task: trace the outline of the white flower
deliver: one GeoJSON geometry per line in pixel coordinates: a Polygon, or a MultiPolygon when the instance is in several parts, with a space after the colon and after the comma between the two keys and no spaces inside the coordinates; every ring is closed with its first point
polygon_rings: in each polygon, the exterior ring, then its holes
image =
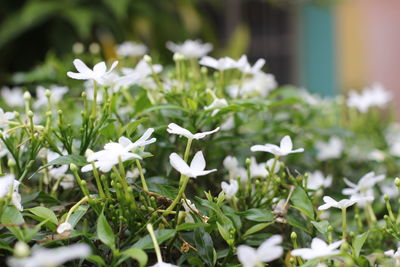
{"type": "Polygon", "coordinates": [[[256,73],[250,78],[245,79],[242,85],[236,85],[238,84],[231,85],[227,87],[228,93],[231,98],[238,98],[239,96],[244,98],[259,97],[265,97],[273,90],[277,87],[277,83],[273,74],[265,73],[260,71],[256,73]]]}
{"type": "Polygon", "coordinates": [[[237,62],[231,58],[227,57],[221,58],[217,60],[217,59],[207,56],[204,57],[203,56],[199,62],[199,64],[219,70],[225,70],[230,69],[237,68],[237,62]]]}
{"type": "Polygon", "coordinates": [[[332,175],[329,175],[325,177],[323,173],[321,171],[317,170],[312,173],[310,173],[307,181],[307,188],[312,190],[316,190],[323,187],[324,188],[325,188],[329,187],[332,183],[332,175]]]}
{"type": "MultiPolygon", "coordinates": [[[[94,89],[91,85],[91,87],[86,87],[85,91],[87,95],[87,99],[93,101],[94,99],[94,89]]],[[[102,103],[103,101],[103,93],[101,91],[97,91],[97,95],[96,97],[97,101],[96,102],[98,103],[102,103]]],[[[85,84],[86,86],[86,81],[85,84]]]]}
{"type": "Polygon", "coordinates": [[[194,203],[193,203],[188,199],[182,199],[181,202],[184,209],[186,213],[185,222],[192,223],[194,223],[195,222],[191,213],[196,212],[194,213],[199,213],[199,212],[194,203]]]}
{"type": "Polygon", "coordinates": [[[254,151],[259,151],[271,153],[277,156],[285,156],[292,153],[297,153],[302,152],[305,150],[302,148],[298,148],[300,149],[293,150],[293,145],[290,136],[284,136],[280,142],[280,146],[279,146],[273,144],[259,145],[255,145],[251,147],[251,151],[256,152],[254,151]]]}
{"type": "Polygon", "coordinates": [[[117,46],[116,51],[117,55],[122,57],[126,57],[130,56],[134,57],[137,56],[142,56],[146,54],[147,52],[147,48],[145,45],[138,43],[136,43],[131,41],[127,41],[117,46]]]}
{"type": "Polygon", "coordinates": [[[237,158],[233,156],[226,156],[223,162],[224,167],[229,171],[232,172],[236,170],[238,168],[239,164],[237,158]]]}
{"type": "Polygon", "coordinates": [[[238,246],[237,252],[239,261],[243,264],[243,267],[254,267],[258,266],[264,262],[270,262],[277,259],[283,255],[283,249],[281,245],[282,239],[281,235],[275,235],[264,241],[257,250],[251,247],[246,245],[242,245],[238,246]]]}
{"type": "Polygon", "coordinates": [[[137,148],[141,148],[145,147],[145,146],[153,143],[156,142],[156,138],[150,138],[151,134],[154,132],[154,128],[148,128],[144,133],[137,141],[133,142],[132,142],[127,138],[122,136],[119,140],[119,141],[122,145],[126,147],[130,147],[130,150],[133,150],[137,148]]]}
{"type": "Polygon", "coordinates": [[[148,65],[150,64],[143,59],[139,61],[139,62],[134,69],[130,68],[122,68],[123,76],[119,77],[116,82],[116,87],[126,86],[128,87],[136,84],[140,85],[144,85],[145,88],[149,88],[149,84],[154,84],[153,78],[147,77],[153,73],[160,73],[164,67],[158,64],[148,65]]]}
{"type": "Polygon", "coordinates": [[[206,137],[206,136],[216,132],[220,129],[219,128],[218,126],[215,130],[205,132],[192,134],[190,131],[174,123],[170,123],[167,129],[168,133],[177,135],[184,136],[189,139],[194,139],[198,140],[203,138],[206,137]]]}
{"type": "Polygon", "coordinates": [[[214,116],[218,113],[220,108],[228,106],[228,104],[226,100],[222,98],[215,98],[212,103],[208,106],[205,106],[204,108],[205,110],[212,109],[213,109],[211,115],[214,116]]]}
{"type": "Polygon", "coordinates": [[[318,207],[318,210],[325,210],[330,208],[333,207],[340,209],[344,209],[349,207],[357,203],[357,199],[343,199],[339,201],[339,202],[328,196],[324,196],[323,199],[325,203],[325,204],[322,205],[318,207]]]}
{"type": "Polygon", "coordinates": [[[223,182],[221,183],[221,187],[225,194],[228,199],[232,198],[237,192],[238,190],[238,184],[237,180],[230,180],[230,184],[223,182]]]}
{"type": "Polygon", "coordinates": [[[88,68],[86,64],[79,59],[75,59],[73,62],[74,65],[78,71],[78,73],[71,72],[67,72],[67,75],[71,78],[81,80],[93,80],[102,85],[104,84],[104,79],[107,74],[111,73],[112,70],[117,66],[118,62],[119,61],[113,61],[112,65],[108,71],[105,62],[101,62],[96,64],[93,69],[88,68]]]}
{"type": "Polygon", "coordinates": [[[67,222],[63,222],[65,223],[61,223],[57,228],[57,232],[58,234],[62,234],[62,233],[71,231],[73,228],[71,224],[67,222]]]}
{"type": "MultiPolygon", "coordinates": [[[[53,179],[58,179],[66,175],[66,173],[68,170],[69,166],[67,165],[63,165],[57,166],[53,165],[48,167],[50,177],[55,178],[53,179]]],[[[61,157],[61,155],[57,153],[50,151],[48,151],[47,154],[47,163],[49,163],[54,160],[60,157],[61,157]]],[[[65,154],[65,153],[66,152],[62,153],[65,154]]]]}
{"type": "Polygon", "coordinates": [[[91,248],[86,244],[76,244],[68,246],[55,248],[54,249],[40,248],[33,250],[31,257],[21,258],[11,257],[7,259],[7,262],[10,267],[47,267],[58,266],[63,264],[71,260],[85,258],[91,254],[91,248]]]}
{"type": "Polygon", "coordinates": [[[380,187],[382,194],[382,202],[384,202],[383,195],[385,195],[386,195],[390,198],[388,199],[394,199],[398,197],[399,196],[399,192],[396,186],[395,185],[394,187],[392,182],[385,184],[382,185],[381,183],[380,187]]]}
{"type": "Polygon", "coordinates": [[[385,157],[385,153],[381,150],[377,149],[373,149],[375,150],[370,151],[367,156],[368,158],[369,159],[373,161],[379,162],[383,162],[384,161],[386,156],[385,157]]]}
{"type": "MultiPolygon", "coordinates": [[[[137,159],[142,159],[138,154],[130,152],[138,148],[141,148],[156,141],[156,138],[148,139],[155,130],[152,128],[148,128],[145,132],[137,141],[133,142],[127,138],[123,136],[119,138],[118,143],[114,142],[109,143],[104,146],[104,150],[99,151],[94,153],[88,153],[87,161],[90,162],[94,161],[95,167],[100,169],[103,172],[109,172],[113,166],[119,163],[119,158],[123,162],[134,158],[137,159]]],[[[91,171],[93,168],[92,164],[88,164],[81,169],[82,173],[83,172],[91,171]]]]}
{"type": "Polygon", "coordinates": [[[212,44],[207,43],[203,43],[199,40],[186,40],[184,43],[180,44],[176,44],[170,41],[166,43],[166,47],[171,51],[175,53],[178,53],[182,55],[186,58],[189,59],[194,58],[198,58],[206,56],[213,48],[212,44]]]}
{"type": "Polygon", "coordinates": [[[24,99],[23,94],[24,94],[21,88],[17,87],[10,88],[6,87],[3,87],[1,90],[1,96],[8,106],[13,107],[20,107],[24,106],[24,99]]]}
{"type": "Polygon", "coordinates": [[[256,74],[260,72],[261,72],[261,68],[264,66],[265,62],[265,60],[263,59],[258,59],[254,65],[253,68],[249,63],[246,55],[242,55],[240,59],[237,62],[237,68],[244,73],[249,74],[256,74]]]}
{"type": "Polygon", "coordinates": [[[295,256],[299,256],[306,260],[309,260],[322,257],[326,257],[338,255],[341,251],[336,248],[339,248],[342,243],[344,242],[343,240],[337,241],[329,245],[322,240],[318,238],[314,238],[311,244],[311,248],[304,248],[296,249],[291,252],[291,255],[295,256]]]}
{"type": "Polygon", "coordinates": [[[385,107],[388,102],[390,102],[393,97],[392,94],[385,90],[383,86],[378,83],[376,83],[371,86],[366,88],[360,93],[353,91],[350,92],[348,97],[347,104],[349,107],[353,107],[357,109],[363,113],[367,112],[369,108],[375,106],[381,108],[385,107]]]}
{"type": "MultiPolygon", "coordinates": [[[[51,86],[50,86],[49,90],[51,94],[50,99],[51,104],[55,104],[61,101],[65,93],[67,93],[69,89],[66,87],[54,85],[53,85],[51,86]]],[[[37,109],[48,105],[48,99],[46,95],[46,88],[42,87],[43,86],[40,86],[36,87],[36,100],[33,105],[34,108],[37,109]]]]}
{"type": "Polygon", "coordinates": [[[193,158],[190,164],[190,166],[177,154],[176,153],[172,153],[169,157],[171,166],[177,170],[177,171],[186,176],[195,178],[198,176],[203,176],[216,171],[216,169],[208,170],[204,170],[206,165],[206,164],[202,151],[198,151],[193,158]]]}
{"type": "Polygon", "coordinates": [[[240,182],[243,183],[247,182],[248,177],[247,174],[247,170],[244,168],[240,167],[238,162],[236,158],[232,156],[228,156],[224,159],[223,163],[224,167],[228,170],[230,180],[237,179],[239,176],[240,178],[240,182]]]}
{"type": "Polygon", "coordinates": [[[346,188],[342,190],[343,195],[351,195],[351,196],[360,194],[365,196],[369,195],[371,195],[367,193],[378,183],[384,180],[385,179],[385,175],[383,174],[379,175],[375,175],[375,172],[370,172],[366,174],[357,182],[359,183],[355,184],[350,181],[346,178],[343,179],[344,181],[350,188],[346,188]]]}
{"type": "Polygon", "coordinates": [[[66,174],[62,179],[62,182],[61,180],[60,185],[64,190],[73,188],[74,186],[74,180],[75,182],[74,176],[70,174],[66,174]]]}
{"type": "Polygon", "coordinates": [[[228,131],[234,128],[235,126],[234,116],[232,115],[230,115],[226,121],[220,126],[220,129],[224,131],[228,131]]]}
{"type": "Polygon", "coordinates": [[[318,151],[317,158],[318,160],[323,161],[325,160],[339,158],[341,155],[343,151],[344,146],[343,141],[338,137],[334,136],[330,138],[328,142],[323,142],[319,141],[316,143],[316,147],[318,151]]]}
{"type": "Polygon", "coordinates": [[[12,203],[18,210],[22,211],[23,209],[22,205],[21,204],[21,195],[18,193],[20,182],[16,180],[15,179],[14,175],[10,174],[6,174],[8,175],[2,176],[0,178],[0,199],[6,197],[10,192],[11,194],[11,199],[12,203]],[[13,190],[12,193],[11,193],[11,189],[13,190]]]}
{"type": "Polygon", "coordinates": [[[4,112],[2,108],[0,108],[0,128],[7,128],[8,126],[8,122],[13,119],[15,118],[15,114],[12,112],[4,112]]]}
{"type": "MultiPolygon", "coordinates": [[[[114,142],[108,143],[104,146],[104,150],[99,151],[94,153],[87,158],[88,163],[93,161],[96,168],[103,172],[109,172],[113,166],[118,164],[120,159],[123,162],[132,159],[141,159],[141,157],[135,153],[129,151],[133,148],[130,146],[126,146],[126,138],[120,138],[118,143],[114,142]]],[[[82,167],[81,172],[87,172],[93,170],[92,164],[89,164],[82,167]]]]}
{"type": "Polygon", "coordinates": [[[395,251],[392,249],[384,252],[384,255],[390,257],[394,259],[396,263],[396,266],[400,266],[400,248],[399,248],[395,251]]]}

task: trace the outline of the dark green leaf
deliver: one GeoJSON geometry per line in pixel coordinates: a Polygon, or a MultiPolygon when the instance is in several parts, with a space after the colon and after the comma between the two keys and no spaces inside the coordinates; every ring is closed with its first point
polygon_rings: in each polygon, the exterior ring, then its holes
{"type": "Polygon", "coordinates": [[[305,215],[311,219],[313,220],[314,218],[314,208],[310,199],[309,198],[307,194],[301,187],[297,186],[294,191],[291,200],[293,207],[294,207],[300,211],[305,215]]]}
{"type": "Polygon", "coordinates": [[[275,216],[271,211],[264,209],[258,209],[254,208],[240,213],[240,215],[244,216],[247,219],[252,221],[261,222],[266,222],[271,221],[273,220],[275,216]]]}
{"type": "Polygon", "coordinates": [[[328,232],[329,222],[325,220],[319,222],[311,221],[311,222],[319,232],[325,235],[328,232]]]}
{"type": "Polygon", "coordinates": [[[356,257],[357,255],[357,258],[360,254],[360,252],[364,244],[367,239],[369,232],[366,232],[362,234],[356,236],[353,241],[352,244],[354,251],[356,257]]]}
{"type": "Polygon", "coordinates": [[[139,264],[140,267],[142,267],[146,266],[148,260],[148,256],[147,255],[142,249],[136,248],[130,248],[120,253],[123,255],[125,255],[131,258],[136,260],[139,264]]]}
{"type": "MultiPolygon", "coordinates": [[[[176,235],[176,230],[172,229],[161,229],[155,231],[156,238],[159,244],[161,244],[167,240],[171,238],[176,235]]],[[[154,247],[153,243],[151,239],[150,235],[146,235],[146,236],[138,240],[132,247],[132,248],[149,249],[153,249],[154,247]]]]}
{"type": "Polygon", "coordinates": [[[58,224],[58,220],[54,212],[51,210],[47,208],[42,206],[37,206],[39,207],[36,207],[29,209],[30,212],[44,220],[48,220],[46,219],[50,220],[48,221],[56,225],[58,224]]]}
{"type": "Polygon", "coordinates": [[[101,213],[97,221],[97,235],[100,240],[105,244],[111,248],[114,249],[115,247],[115,236],[110,225],[109,224],[103,213],[101,213]]]}
{"type": "Polygon", "coordinates": [[[198,228],[194,230],[195,246],[199,255],[205,263],[209,265],[210,266],[214,266],[214,252],[213,241],[210,235],[206,232],[205,232],[204,228],[198,228]]]}
{"type": "Polygon", "coordinates": [[[243,237],[246,237],[257,232],[262,230],[268,226],[272,224],[272,222],[268,222],[270,223],[263,223],[257,224],[251,227],[244,233],[243,237]]]}
{"type": "Polygon", "coordinates": [[[176,228],[177,231],[185,231],[192,230],[198,227],[205,227],[209,226],[208,224],[204,223],[185,223],[178,225],[176,228]]]}

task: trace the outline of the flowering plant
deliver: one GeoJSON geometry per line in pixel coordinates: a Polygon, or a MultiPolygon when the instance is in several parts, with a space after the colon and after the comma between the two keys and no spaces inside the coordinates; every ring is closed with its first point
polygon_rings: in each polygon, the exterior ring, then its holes
{"type": "Polygon", "coordinates": [[[169,42],[166,47],[174,52],[174,67],[164,67],[146,54],[147,48],[141,44],[125,43],[117,47],[118,60],[108,66],[105,62],[94,64],[93,70],[79,58],[72,62],[78,72],[65,71],[64,76],[72,78],[63,86],[42,85],[36,89],[27,87],[2,89],[3,102],[0,111],[0,217],[2,237],[0,251],[9,266],[55,266],[70,261],[80,264],[103,266],[262,266],[266,263],[276,266],[363,266],[400,264],[396,243],[400,239],[398,197],[400,179],[393,179],[399,172],[400,127],[380,113],[391,97],[379,84],[363,93],[324,99],[293,87],[278,87],[272,74],[262,71],[266,60],[260,59],[252,66],[246,57],[217,59],[207,56],[213,46],[196,41],[188,41],[181,44],[169,42]]]}

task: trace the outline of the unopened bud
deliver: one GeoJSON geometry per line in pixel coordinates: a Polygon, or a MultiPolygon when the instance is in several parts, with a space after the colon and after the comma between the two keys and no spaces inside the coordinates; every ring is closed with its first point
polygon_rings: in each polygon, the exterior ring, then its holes
{"type": "Polygon", "coordinates": [[[144,55],[143,59],[146,63],[151,64],[152,62],[152,58],[148,55],[144,55]]]}
{"type": "Polygon", "coordinates": [[[31,94],[27,91],[26,91],[23,96],[25,98],[23,99],[27,101],[31,99],[31,94]]]}
{"type": "Polygon", "coordinates": [[[24,258],[30,255],[30,248],[26,243],[21,241],[17,241],[14,247],[14,256],[18,258],[24,258]]]}

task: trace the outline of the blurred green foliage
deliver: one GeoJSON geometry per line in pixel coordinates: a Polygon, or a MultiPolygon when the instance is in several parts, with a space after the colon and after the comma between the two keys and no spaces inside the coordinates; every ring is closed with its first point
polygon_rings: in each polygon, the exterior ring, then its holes
{"type": "Polygon", "coordinates": [[[216,32],[210,22],[208,11],[219,6],[218,1],[177,0],[166,1],[162,0],[149,1],[145,0],[56,0],[28,0],[16,2],[10,1],[2,2],[0,12],[0,73],[27,70],[44,58],[50,49],[58,55],[71,54],[71,47],[77,40],[86,44],[93,42],[100,42],[102,46],[112,45],[116,42],[121,42],[125,40],[134,40],[142,42],[158,51],[165,51],[165,41],[170,40],[178,41],[188,38],[200,37],[214,42],[217,38],[216,32]]]}

